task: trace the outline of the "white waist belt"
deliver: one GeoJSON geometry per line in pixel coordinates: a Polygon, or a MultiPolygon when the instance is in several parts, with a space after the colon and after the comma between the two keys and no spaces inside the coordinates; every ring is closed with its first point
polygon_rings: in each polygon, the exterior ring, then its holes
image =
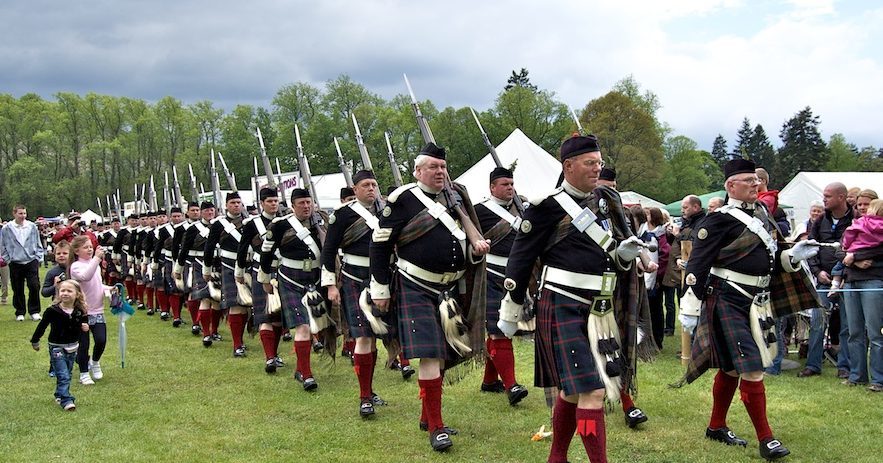
{"type": "Polygon", "coordinates": [[[347,264],[362,267],[369,267],[370,264],[369,257],[365,256],[361,256],[345,253],[344,252],[342,259],[343,262],[347,264]]]}
{"type": "Polygon", "coordinates": [[[491,254],[486,254],[487,263],[506,268],[508,261],[508,257],[499,256],[491,254]]]}
{"type": "Polygon", "coordinates": [[[172,251],[170,250],[162,249],[161,252],[162,255],[171,258],[172,256],[172,251]]]}
{"type": "Polygon", "coordinates": [[[228,251],[220,248],[219,253],[220,257],[228,259],[236,260],[238,256],[236,252],[228,251]]]}
{"type": "Polygon", "coordinates": [[[544,282],[558,284],[574,288],[596,291],[601,291],[603,279],[601,275],[584,274],[547,266],[544,268],[543,277],[544,282]]]}
{"type": "Polygon", "coordinates": [[[457,272],[453,272],[437,273],[426,270],[404,259],[399,258],[396,265],[402,271],[414,277],[437,284],[446,284],[459,279],[465,274],[465,270],[461,270],[457,272]]]}
{"type": "Polygon", "coordinates": [[[203,257],[204,253],[203,251],[195,250],[190,250],[187,254],[191,257],[203,257]]]}
{"type": "Polygon", "coordinates": [[[744,285],[760,288],[767,288],[769,285],[771,277],[769,275],[761,276],[754,276],[741,273],[726,269],[716,267],[712,267],[710,273],[715,276],[724,280],[744,285]]]}
{"type": "Polygon", "coordinates": [[[281,257],[280,260],[281,265],[289,268],[307,271],[310,271],[315,268],[318,268],[318,261],[308,259],[306,260],[292,259],[284,257],[281,257]]]}

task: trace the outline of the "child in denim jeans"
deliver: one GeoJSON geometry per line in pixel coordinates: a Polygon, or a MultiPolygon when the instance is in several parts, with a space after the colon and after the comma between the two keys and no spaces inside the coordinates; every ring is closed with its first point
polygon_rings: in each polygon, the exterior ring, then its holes
{"type": "Polygon", "coordinates": [[[57,384],[55,394],[56,402],[66,411],[72,411],[76,410],[75,399],[70,393],[71,374],[78,350],[80,333],[89,331],[84,295],[78,283],[72,280],[64,280],[59,283],[56,289],[56,297],[53,305],[46,309],[30,341],[34,350],[39,352],[40,346],[39,342],[47,327],[51,327],[48,338],[50,351],[57,384]]]}
{"type": "MultiPolygon", "coordinates": [[[[45,274],[44,282],[40,292],[42,297],[54,299],[56,295],[56,287],[58,283],[66,278],[66,271],[69,255],[69,244],[66,240],[57,244],[54,249],[54,256],[56,265],[45,274]]],[[[49,356],[49,377],[55,377],[53,367],[52,354],[50,349],[49,356]]]]}

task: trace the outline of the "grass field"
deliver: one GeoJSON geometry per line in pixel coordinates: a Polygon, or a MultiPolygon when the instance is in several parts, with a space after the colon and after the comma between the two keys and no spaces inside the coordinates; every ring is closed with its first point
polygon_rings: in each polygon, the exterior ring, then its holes
{"type": "MultiPolygon", "coordinates": [[[[532,442],[529,437],[550,418],[540,388],[530,388],[530,395],[518,407],[510,407],[503,396],[478,392],[482,372],[473,371],[462,381],[444,389],[443,410],[446,424],[461,430],[451,451],[439,455],[429,448],[427,434],[418,430],[419,404],[416,377],[405,383],[398,372],[377,370],[374,389],[391,404],[379,408],[374,419],[363,421],[358,416],[357,383],[348,360],[314,360],[314,372],[320,386],[316,393],[306,393],[292,378],[293,355],[283,355],[288,364],[274,376],[265,375],[259,339],[247,339],[249,358],[232,359],[228,328],[221,328],[225,340],[206,350],[199,337],[191,335],[187,323],[179,329],[139,311],[127,324],[129,337],[126,369],[120,369],[116,319],[108,320],[109,344],[102,361],[105,377],[94,386],[71,385],[78,404],[76,413],[63,413],[53,400],[55,380],[47,376],[48,358],[45,347],[34,353],[28,341],[37,323],[15,321],[11,305],[0,307],[0,462],[122,461],[229,462],[249,461],[384,462],[542,462],[548,455],[550,441],[532,442]]],[[[655,362],[640,365],[638,405],[651,417],[638,432],[626,428],[620,409],[607,416],[608,451],[611,462],[719,462],[760,461],[753,429],[737,394],[728,419],[731,429],[749,441],[748,449],[731,448],[703,439],[711,404],[710,373],[683,390],[666,387],[683,373],[675,357],[676,339],[667,337],[664,351],[655,362]]],[[[883,395],[840,385],[831,367],[826,365],[823,376],[799,380],[792,371],[766,379],[770,422],[775,434],[793,451],[787,462],[883,462],[883,395]]],[[[533,384],[533,344],[516,341],[517,373],[521,384],[533,384]]],[[[571,461],[587,461],[580,440],[575,437],[570,454],[571,461]]],[[[287,353],[291,343],[282,343],[281,351],[287,353]]]]}

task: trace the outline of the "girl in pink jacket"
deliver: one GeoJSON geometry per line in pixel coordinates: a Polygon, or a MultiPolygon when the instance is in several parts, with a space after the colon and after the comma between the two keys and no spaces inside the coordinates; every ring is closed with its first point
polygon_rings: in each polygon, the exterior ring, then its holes
{"type": "Polygon", "coordinates": [[[93,245],[88,236],[82,235],[75,237],[71,243],[71,263],[68,267],[70,276],[80,284],[86,301],[89,331],[81,334],[77,356],[77,361],[80,371],[80,383],[84,385],[93,385],[95,380],[99,380],[104,376],[99,362],[106,346],[107,334],[104,311],[104,299],[114,287],[103,285],[102,280],[100,266],[105,254],[104,248],[99,247],[93,251],[93,245]],[[90,345],[90,331],[95,342],[95,346],[90,359],[89,349],[90,345]]]}

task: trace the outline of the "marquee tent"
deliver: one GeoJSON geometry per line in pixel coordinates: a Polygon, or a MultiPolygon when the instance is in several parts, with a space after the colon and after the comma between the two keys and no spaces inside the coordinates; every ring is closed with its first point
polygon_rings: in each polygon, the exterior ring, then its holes
{"type": "MultiPolygon", "coordinates": [[[[495,148],[503,166],[508,168],[514,164],[514,177],[515,187],[519,195],[532,199],[550,191],[554,188],[561,171],[561,163],[526,136],[521,130],[516,128],[509,136],[495,148]]],[[[488,154],[458,177],[455,181],[465,186],[473,202],[477,202],[489,196],[489,174],[495,167],[492,156],[488,154]]]]}

